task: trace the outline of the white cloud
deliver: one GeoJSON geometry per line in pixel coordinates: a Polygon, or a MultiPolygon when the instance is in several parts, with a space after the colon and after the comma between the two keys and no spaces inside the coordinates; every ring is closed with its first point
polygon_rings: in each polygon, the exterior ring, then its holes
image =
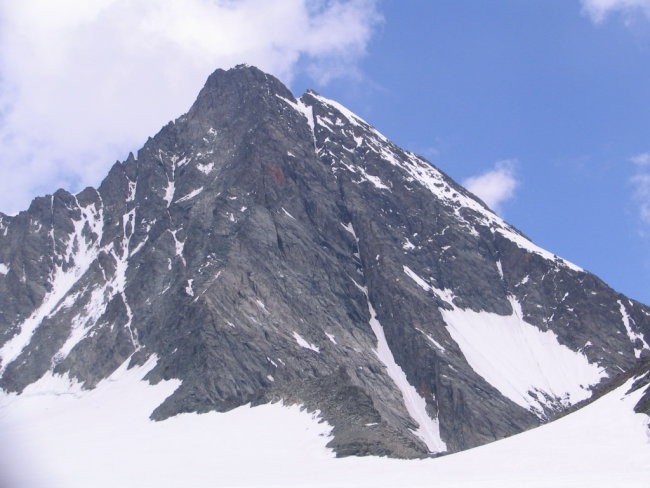
{"type": "Polygon", "coordinates": [[[650,166],[650,152],[645,152],[647,153],[640,153],[635,155],[630,158],[630,161],[636,165],[641,167],[646,166],[650,166]]]}
{"type": "Polygon", "coordinates": [[[128,150],[136,149],[166,122],[186,111],[209,74],[218,67],[227,68],[243,62],[255,65],[289,83],[301,69],[320,83],[353,73],[380,19],[376,0],[114,0],[23,0],[0,2],[0,210],[12,212],[25,207],[33,196],[63,187],[71,189],[98,183],[114,159],[125,157],[128,150]]]}
{"type": "Polygon", "coordinates": [[[642,223],[650,225],[650,173],[638,173],[632,177],[632,182],[635,188],[635,197],[639,206],[639,216],[642,222],[642,223]]]}
{"type": "Polygon", "coordinates": [[[519,184],[515,174],[516,160],[504,160],[496,163],[493,169],[477,176],[471,177],[467,179],[463,182],[463,186],[483,200],[492,209],[499,212],[503,203],[513,198],[515,191],[519,184]]]}
{"type": "Polygon", "coordinates": [[[596,23],[602,23],[610,14],[621,14],[627,22],[632,20],[640,14],[650,18],[650,0],[582,0],[582,11],[586,14],[596,23]]]}
{"type": "Polygon", "coordinates": [[[638,209],[639,218],[644,228],[641,232],[645,234],[645,227],[650,225],[650,153],[641,153],[630,158],[630,161],[636,165],[637,169],[636,173],[631,178],[631,183],[634,189],[633,197],[638,209]]]}

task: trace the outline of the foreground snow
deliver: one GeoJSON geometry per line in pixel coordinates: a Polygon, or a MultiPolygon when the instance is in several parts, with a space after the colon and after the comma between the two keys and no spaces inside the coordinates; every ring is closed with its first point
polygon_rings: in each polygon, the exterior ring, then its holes
{"type": "Polygon", "coordinates": [[[205,487],[500,487],[647,487],[650,479],[650,440],[647,416],[632,413],[642,391],[625,396],[629,383],[576,413],[545,426],[496,443],[454,455],[422,461],[402,461],[379,458],[355,458],[337,459],[325,448],[331,428],[297,407],[269,405],[254,408],[242,407],[225,414],[184,414],[163,422],[148,421],[149,413],[179,385],[174,381],[152,386],[140,380],[153,365],[153,361],[140,368],[128,370],[124,366],[90,392],[80,390],[61,377],[48,377],[29,387],[22,396],[0,394],[0,483],[3,488],[29,488],[122,487],[126,488],[205,487]]]}

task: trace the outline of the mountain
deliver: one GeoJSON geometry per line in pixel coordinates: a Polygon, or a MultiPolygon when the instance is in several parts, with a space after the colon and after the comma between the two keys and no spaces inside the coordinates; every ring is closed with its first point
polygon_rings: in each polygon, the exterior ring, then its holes
{"type": "MultiPolygon", "coordinates": [[[[620,385],[621,375],[638,369],[650,355],[650,308],[615,292],[595,276],[537,246],[428,161],[395,145],[369,124],[339,104],[311,91],[297,99],[277,79],[253,67],[241,66],[214,71],[187,113],[169,124],[126,161],[116,163],[100,186],[73,195],[63,190],[34,200],[29,209],[14,216],[0,215],[0,388],[12,399],[49,378],[65,377],[88,391],[122,368],[148,367],[144,379],[152,385],[175,383],[177,387],[149,412],[152,420],[163,421],[187,412],[225,412],[246,404],[257,405],[279,402],[304,406],[334,428],[328,445],[338,456],[371,455],[416,458],[465,450],[539,426],[620,385]]],[[[634,405],[648,415],[650,395],[646,392],[634,405]]]]}

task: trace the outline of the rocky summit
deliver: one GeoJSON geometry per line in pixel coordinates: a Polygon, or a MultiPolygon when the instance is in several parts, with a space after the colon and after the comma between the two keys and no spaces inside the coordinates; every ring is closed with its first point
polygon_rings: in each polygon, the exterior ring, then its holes
{"type": "MultiPolygon", "coordinates": [[[[74,195],[64,190],[34,200],[29,209],[14,216],[0,215],[0,389],[19,393],[46,374],[65,375],[90,390],[126,362],[131,367],[155,358],[156,364],[145,379],[151,383],[177,378],[181,385],[150,414],[158,422],[183,412],[226,411],[242,405],[278,402],[303,405],[333,426],[331,446],[338,455],[384,455],[413,459],[467,449],[544,424],[620,382],[619,377],[644,366],[650,352],[650,308],[615,292],[595,276],[537,246],[422,157],[398,147],[369,124],[339,104],[309,90],[297,100],[282,83],[252,66],[214,71],[188,112],[164,127],[134,155],[114,165],[101,185],[74,195]]],[[[637,409],[648,412],[648,394],[637,409]]]]}

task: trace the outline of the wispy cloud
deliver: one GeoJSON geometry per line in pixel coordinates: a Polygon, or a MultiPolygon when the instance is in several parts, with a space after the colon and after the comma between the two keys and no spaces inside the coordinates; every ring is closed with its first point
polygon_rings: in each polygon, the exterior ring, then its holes
{"type": "Polygon", "coordinates": [[[650,152],[635,155],[630,160],[636,167],[636,172],[631,178],[631,183],[634,189],[634,201],[637,206],[640,222],[642,226],[641,233],[646,236],[648,229],[650,225],[650,152]]]}
{"type": "Polygon", "coordinates": [[[127,150],[135,149],[166,122],[187,110],[208,74],[218,67],[226,68],[242,62],[255,65],[289,83],[299,71],[310,74],[319,84],[354,72],[381,18],[376,0],[139,0],[23,0],[0,2],[0,210],[12,212],[25,207],[34,194],[54,191],[59,185],[71,189],[99,182],[113,160],[124,157],[127,150]]]}
{"type": "Polygon", "coordinates": [[[643,167],[650,166],[650,152],[645,152],[647,153],[640,153],[635,155],[630,158],[630,161],[639,167],[643,167]]]}
{"type": "Polygon", "coordinates": [[[467,179],[463,182],[463,186],[483,200],[486,204],[496,212],[500,212],[503,204],[514,197],[515,191],[519,184],[515,174],[516,160],[504,160],[496,163],[493,169],[481,174],[467,179]]]}
{"type": "Polygon", "coordinates": [[[582,9],[584,13],[590,17],[593,22],[597,23],[601,23],[609,16],[613,14],[621,14],[626,22],[631,22],[635,16],[644,15],[650,19],[650,0],[582,0],[582,9]]]}

